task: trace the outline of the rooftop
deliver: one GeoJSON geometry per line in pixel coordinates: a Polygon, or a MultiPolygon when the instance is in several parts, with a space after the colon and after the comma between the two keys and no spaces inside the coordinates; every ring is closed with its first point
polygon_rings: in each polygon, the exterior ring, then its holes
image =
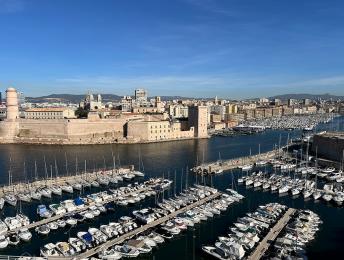
{"type": "Polygon", "coordinates": [[[47,108],[30,108],[25,110],[25,112],[62,112],[66,110],[70,109],[72,108],[66,107],[49,107],[47,108]]]}

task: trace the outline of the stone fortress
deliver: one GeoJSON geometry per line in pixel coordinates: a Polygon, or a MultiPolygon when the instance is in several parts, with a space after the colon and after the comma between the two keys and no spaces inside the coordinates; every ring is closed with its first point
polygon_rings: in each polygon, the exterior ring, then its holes
{"type": "MultiPolygon", "coordinates": [[[[0,122],[0,143],[17,143],[40,144],[94,144],[117,143],[139,143],[168,141],[185,139],[204,138],[208,138],[207,125],[207,106],[189,106],[189,118],[185,120],[172,120],[163,114],[152,114],[122,113],[113,118],[102,118],[96,113],[90,112],[87,118],[83,119],[71,118],[64,118],[56,116],[52,116],[52,111],[39,112],[35,111],[29,111],[24,118],[19,117],[18,96],[16,89],[11,87],[6,90],[6,118],[0,122]],[[35,113],[48,114],[45,118],[38,119],[33,116],[29,117],[29,113],[35,113]]],[[[53,111],[55,114],[59,111],[53,111]]]]}

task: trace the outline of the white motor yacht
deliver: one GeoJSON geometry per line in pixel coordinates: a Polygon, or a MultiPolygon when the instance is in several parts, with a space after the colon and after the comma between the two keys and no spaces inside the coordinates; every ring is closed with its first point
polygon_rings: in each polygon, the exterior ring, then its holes
{"type": "Polygon", "coordinates": [[[73,187],[70,185],[64,184],[66,185],[62,185],[61,188],[63,192],[69,193],[73,193],[73,187]]]}
{"type": "Polygon", "coordinates": [[[11,194],[6,194],[4,197],[5,202],[12,206],[16,206],[17,202],[17,199],[15,195],[11,194]]]}
{"type": "Polygon", "coordinates": [[[5,236],[4,235],[0,235],[0,249],[3,249],[7,247],[9,243],[5,236]]]}
{"type": "Polygon", "coordinates": [[[31,240],[32,236],[31,232],[26,228],[23,228],[19,230],[18,235],[21,240],[25,242],[27,242],[31,240]]]}
{"type": "Polygon", "coordinates": [[[9,230],[14,230],[21,227],[22,225],[20,221],[15,217],[6,217],[4,221],[7,226],[9,230]]]}
{"type": "Polygon", "coordinates": [[[314,200],[317,200],[321,198],[322,196],[322,192],[318,190],[316,190],[315,192],[314,190],[313,196],[314,200]]]}
{"type": "Polygon", "coordinates": [[[0,197],[0,210],[2,210],[4,206],[5,202],[4,198],[0,197]]]}
{"type": "Polygon", "coordinates": [[[39,190],[39,191],[43,197],[50,198],[52,197],[52,191],[49,189],[51,188],[45,187],[39,190]]]}
{"type": "Polygon", "coordinates": [[[297,187],[296,187],[292,189],[291,192],[292,196],[296,196],[300,194],[301,193],[301,189],[297,187]]]}
{"type": "Polygon", "coordinates": [[[62,189],[61,187],[56,185],[57,186],[51,186],[50,188],[53,194],[56,195],[61,196],[62,194],[62,189]]]}
{"type": "Polygon", "coordinates": [[[86,250],[86,246],[80,239],[73,237],[72,237],[68,239],[68,243],[73,247],[76,253],[79,253],[86,250]]]}
{"type": "Polygon", "coordinates": [[[38,234],[43,235],[48,235],[50,233],[50,229],[48,225],[44,224],[43,225],[36,227],[35,230],[38,234]]]}
{"type": "Polygon", "coordinates": [[[144,173],[139,171],[132,171],[132,175],[133,174],[138,177],[144,177],[144,173]]]}
{"type": "Polygon", "coordinates": [[[19,193],[18,195],[17,193],[17,196],[20,201],[27,202],[31,202],[31,198],[30,194],[23,193],[19,193]]]}
{"type": "Polygon", "coordinates": [[[337,192],[337,194],[333,197],[333,201],[339,206],[341,206],[343,204],[344,200],[344,192],[337,192]]]}
{"type": "Polygon", "coordinates": [[[100,227],[100,231],[104,233],[108,238],[112,238],[116,236],[118,236],[118,232],[113,227],[109,225],[101,225],[100,227]]]}
{"type": "Polygon", "coordinates": [[[248,164],[241,166],[241,169],[244,171],[248,171],[252,169],[254,167],[252,165],[248,164]]]}
{"type": "Polygon", "coordinates": [[[66,217],[65,220],[66,224],[70,226],[76,226],[78,221],[74,217],[70,216],[71,217],[66,217]]]}
{"type": "Polygon", "coordinates": [[[154,240],[157,244],[160,244],[165,242],[165,239],[161,236],[153,231],[154,232],[149,233],[147,237],[154,240]]]}
{"type": "Polygon", "coordinates": [[[309,189],[305,189],[303,192],[303,194],[304,198],[308,198],[313,194],[313,190],[309,189]]]}
{"type": "Polygon", "coordinates": [[[60,219],[59,218],[56,222],[56,224],[57,224],[59,228],[64,228],[66,226],[66,222],[64,220],[60,219]]]}
{"type": "Polygon", "coordinates": [[[8,226],[1,220],[0,221],[0,235],[2,235],[6,234],[8,230],[8,226]]]}
{"type": "Polygon", "coordinates": [[[92,181],[91,184],[92,187],[98,188],[100,185],[97,181],[92,181]]]}
{"type": "Polygon", "coordinates": [[[140,251],[134,247],[127,245],[119,246],[121,245],[115,245],[114,250],[118,252],[124,257],[133,258],[137,257],[140,253],[140,251]]]}
{"type": "Polygon", "coordinates": [[[41,256],[49,258],[50,257],[55,257],[62,256],[61,253],[58,252],[56,248],[55,244],[51,243],[49,243],[45,245],[40,249],[40,252],[41,256]]]}
{"type": "Polygon", "coordinates": [[[75,205],[73,200],[66,200],[61,202],[61,206],[64,207],[67,212],[72,212],[76,210],[77,209],[76,205],[75,205]]]}
{"type": "Polygon", "coordinates": [[[104,249],[104,250],[98,253],[98,255],[101,259],[108,260],[117,260],[122,258],[122,254],[118,251],[117,251],[114,249],[104,249]]]}
{"type": "Polygon", "coordinates": [[[57,242],[56,245],[56,249],[63,255],[61,256],[67,257],[71,257],[75,255],[76,254],[75,250],[69,243],[65,242],[57,242]]]}
{"type": "Polygon", "coordinates": [[[333,198],[334,197],[330,194],[324,194],[322,197],[325,201],[330,202],[333,198]]]}
{"type": "Polygon", "coordinates": [[[15,246],[19,244],[20,243],[20,239],[18,235],[19,234],[13,233],[11,234],[9,234],[6,239],[7,239],[9,245],[15,246]]]}
{"type": "Polygon", "coordinates": [[[99,229],[95,228],[89,228],[88,231],[94,238],[95,239],[100,243],[105,243],[107,241],[108,237],[102,232],[99,229]]]}
{"type": "Polygon", "coordinates": [[[62,206],[59,204],[51,204],[50,206],[49,204],[49,209],[56,215],[60,215],[66,213],[66,208],[62,206]]]}
{"type": "Polygon", "coordinates": [[[57,222],[54,221],[47,224],[47,226],[48,226],[50,230],[57,230],[59,227],[57,223],[57,222]]]}
{"type": "Polygon", "coordinates": [[[31,190],[30,195],[33,200],[41,200],[42,195],[41,194],[39,191],[32,191],[31,190]]]}

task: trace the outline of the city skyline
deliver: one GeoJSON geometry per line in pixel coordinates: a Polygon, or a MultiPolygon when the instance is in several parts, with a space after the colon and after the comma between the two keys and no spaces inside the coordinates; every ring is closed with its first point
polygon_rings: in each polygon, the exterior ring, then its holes
{"type": "Polygon", "coordinates": [[[28,96],[40,96],[55,93],[82,94],[89,89],[95,92],[125,95],[137,88],[146,88],[151,95],[197,97],[220,97],[238,99],[268,96],[290,93],[300,93],[344,95],[343,52],[341,20],[344,4],[339,1],[333,1],[330,6],[320,1],[288,1],[288,3],[277,3],[273,1],[249,1],[245,3],[232,1],[198,1],[194,0],[166,1],[105,1],[95,4],[91,1],[42,1],[0,0],[0,28],[7,39],[0,42],[0,61],[3,65],[0,71],[0,88],[4,89],[11,85],[22,91],[28,96]]]}

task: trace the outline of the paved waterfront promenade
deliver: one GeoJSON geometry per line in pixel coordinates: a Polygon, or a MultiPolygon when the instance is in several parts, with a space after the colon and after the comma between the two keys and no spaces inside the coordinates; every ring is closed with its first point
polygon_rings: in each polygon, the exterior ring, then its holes
{"type": "Polygon", "coordinates": [[[227,160],[223,160],[219,162],[213,162],[202,164],[199,166],[195,167],[196,171],[196,172],[203,173],[215,173],[220,170],[224,171],[240,167],[244,165],[251,164],[251,165],[260,160],[268,160],[274,158],[275,158],[278,153],[278,151],[270,151],[268,152],[250,156],[236,158],[227,160]]]}
{"type": "Polygon", "coordinates": [[[291,217],[296,211],[296,209],[290,208],[289,208],[284,215],[275,225],[265,237],[259,244],[249,257],[246,259],[251,260],[258,260],[263,256],[270,245],[270,241],[274,241],[282,230],[286,225],[289,221],[291,217]]]}

